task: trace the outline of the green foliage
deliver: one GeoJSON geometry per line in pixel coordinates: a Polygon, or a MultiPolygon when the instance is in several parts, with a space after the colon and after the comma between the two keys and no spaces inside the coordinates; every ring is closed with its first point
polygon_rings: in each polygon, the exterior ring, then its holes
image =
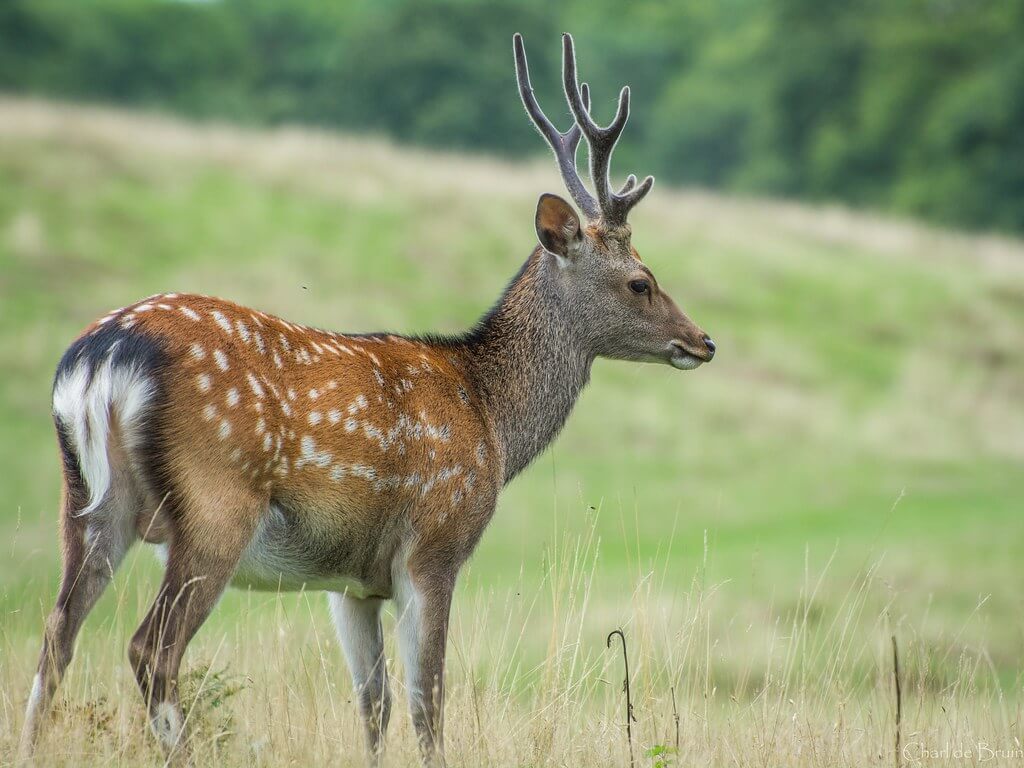
{"type": "Polygon", "coordinates": [[[657,744],[644,751],[644,756],[650,759],[652,768],[669,768],[673,763],[673,759],[678,752],[675,748],[657,744]]]}
{"type": "Polygon", "coordinates": [[[558,30],[575,30],[584,73],[594,87],[596,111],[607,119],[618,85],[629,80],[639,112],[618,159],[640,173],[654,170],[673,181],[752,192],[837,200],[905,212],[960,226],[1024,231],[1024,50],[1017,44],[1024,32],[1024,3],[993,0],[794,0],[657,3],[566,2],[554,9],[540,0],[459,0],[331,3],[320,0],[221,0],[215,3],[168,0],[9,0],[0,7],[0,89],[134,104],[258,123],[298,122],[385,133],[405,142],[522,154],[540,150],[513,93],[510,48],[512,31],[526,34],[537,88],[554,117],[567,118],[558,91],[558,30]]]}
{"type": "Polygon", "coordinates": [[[180,694],[191,737],[211,744],[223,742],[235,732],[232,708],[226,705],[233,697],[251,687],[251,679],[230,672],[227,665],[217,669],[208,664],[197,664],[188,668],[180,677],[180,694]]]}

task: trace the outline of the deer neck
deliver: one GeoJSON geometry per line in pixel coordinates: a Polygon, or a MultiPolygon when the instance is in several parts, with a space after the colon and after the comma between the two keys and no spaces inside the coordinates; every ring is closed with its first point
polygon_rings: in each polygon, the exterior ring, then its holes
{"type": "Polygon", "coordinates": [[[556,272],[557,266],[538,248],[510,284],[497,304],[463,341],[468,367],[493,422],[497,437],[504,450],[506,483],[526,467],[555,437],[563,426],[588,379],[594,357],[574,326],[572,309],[556,272]]]}

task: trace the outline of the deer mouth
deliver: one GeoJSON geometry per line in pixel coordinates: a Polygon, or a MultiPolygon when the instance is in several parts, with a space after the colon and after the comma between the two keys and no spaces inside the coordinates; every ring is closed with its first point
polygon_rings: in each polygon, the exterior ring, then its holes
{"type": "Polygon", "coordinates": [[[670,352],[669,363],[675,368],[681,370],[694,370],[707,361],[704,357],[699,356],[689,351],[678,342],[672,342],[670,345],[670,352]]]}

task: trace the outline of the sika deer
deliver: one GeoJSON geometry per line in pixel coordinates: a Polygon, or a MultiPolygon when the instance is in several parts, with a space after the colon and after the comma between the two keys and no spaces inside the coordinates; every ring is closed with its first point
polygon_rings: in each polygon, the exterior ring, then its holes
{"type": "Polygon", "coordinates": [[[627,214],[652,188],[651,176],[638,185],[632,175],[617,194],[609,185],[609,158],[629,115],[629,90],[623,88],[614,122],[603,129],[590,118],[588,86],[577,84],[572,38],[564,35],[564,89],[576,123],[560,134],[540,110],[531,90],[522,38],[514,36],[518,88],[528,114],[553,149],[564,181],[584,220],[559,196],[541,195],[534,225],[540,242],[493,309],[471,331],[455,337],[342,334],[316,330],[218,299],[169,293],[114,311],[87,328],[59,361],[53,392],[53,411],[63,464],[63,576],[55,607],[49,616],[23,733],[23,750],[30,753],[83,621],[137,538],[166,550],[166,573],[155,602],[130,643],[129,658],[149,710],[152,729],[172,757],[187,753],[176,679],[185,648],[227,585],[273,590],[326,589],[358,697],[371,761],[377,763],[391,708],[380,621],[381,602],[395,599],[412,716],[425,763],[442,762],[443,659],[455,578],[493,514],[498,492],[550,443],[568,417],[597,357],[664,363],[688,370],[712,359],[716,347],[659,286],[632,246],[627,214]],[[582,135],[589,143],[592,197],[577,172],[574,155],[582,135]]]}

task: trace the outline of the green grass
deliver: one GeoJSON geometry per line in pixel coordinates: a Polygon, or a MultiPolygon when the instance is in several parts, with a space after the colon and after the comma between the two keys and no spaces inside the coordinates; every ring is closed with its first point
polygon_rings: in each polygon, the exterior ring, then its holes
{"type": "MultiPolygon", "coordinates": [[[[815,599],[824,613],[835,612],[851,585],[876,566],[853,638],[875,643],[884,621],[955,668],[964,649],[989,656],[1008,696],[1019,696],[1024,620],[1024,244],[956,234],[840,211],[657,189],[633,216],[634,242],[666,288],[720,345],[715,362],[693,373],[603,361],[558,442],[507,489],[460,589],[457,610],[467,610],[480,595],[537,591],[555,539],[593,532],[598,541],[592,603],[581,642],[599,649],[608,630],[633,619],[637,589],[667,601],[691,597],[695,572],[717,591],[718,607],[709,620],[725,644],[737,633],[766,636],[800,606],[807,577],[826,572],[815,599]]],[[[1,640],[29,660],[56,585],[58,468],[48,406],[52,370],[64,348],[83,326],[107,310],[159,291],[192,291],[220,295],[308,324],[348,330],[447,331],[467,326],[492,303],[533,245],[533,206],[540,191],[561,191],[553,165],[518,167],[293,131],[253,133],[35,103],[0,100],[0,533],[6,543],[0,562],[1,640]]],[[[271,621],[274,602],[235,594],[223,601],[210,625],[271,621]]],[[[723,694],[736,689],[741,676],[764,674],[759,656],[723,652],[712,667],[723,694]]],[[[141,585],[119,578],[141,613],[154,585],[155,569],[143,559],[141,585]]],[[[546,635],[526,633],[524,664],[544,656],[546,635]]],[[[110,621],[121,603],[108,596],[84,632],[110,621]]],[[[314,610],[325,634],[330,629],[318,600],[314,610]]],[[[7,676],[28,684],[29,667],[7,676]]]]}

